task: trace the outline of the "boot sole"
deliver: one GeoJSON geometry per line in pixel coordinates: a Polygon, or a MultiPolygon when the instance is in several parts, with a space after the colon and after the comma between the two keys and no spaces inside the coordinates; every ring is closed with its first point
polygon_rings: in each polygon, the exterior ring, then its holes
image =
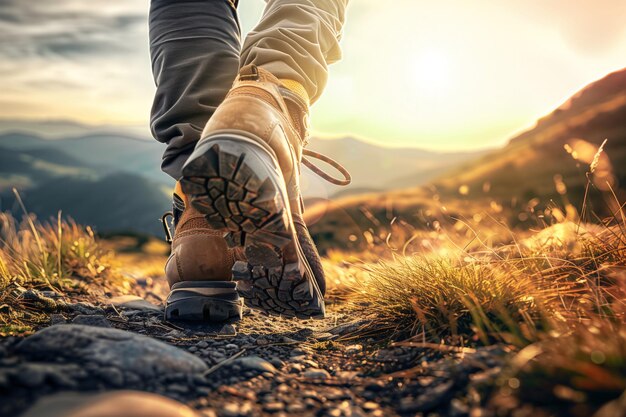
{"type": "Polygon", "coordinates": [[[205,216],[211,227],[226,231],[225,238],[230,247],[242,247],[248,261],[237,261],[233,267],[233,279],[238,282],[238,290],[248,306],[275,315],[303,318],[323,318],[325,314],[324,301],[315,279],[298,241],[290,210],[284,179],[273,152],[247,137],[234,134],[220,134],[203,139],[183,168],[182,190],[190,197],[192,205],[205,216]]]}
{"type": "Polygon", "coordinates": [[[173,285],[165,305],[165,320],[170,321],[182,321],[224,323],[231,323],[239,321],[242,317],[243,303],[239,296],[234,282],[224,281],[183,281],[173,285]]]}

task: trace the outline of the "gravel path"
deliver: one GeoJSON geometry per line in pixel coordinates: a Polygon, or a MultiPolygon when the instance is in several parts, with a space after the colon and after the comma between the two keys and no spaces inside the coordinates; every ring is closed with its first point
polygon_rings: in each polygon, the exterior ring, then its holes
{"type": "Polygon", "coordinates": [[[487,415],[483,409],[488,388],[500,372],[504,351],[497,347],[446,353],[434,348],[386,347],[356,336],[359,323],[346,307],[330,304],[326,319],[320,320],[279,319],[248,311],[239,325],[185,327],[164,322],[161,307],[155,302],[162,296],[146,291],[143,298],[133,297],[114,298],[97,303],[67,303],[61,313],[51,314],[50,326],[26,338],[11,337],[0,340],[0,416],[16,416],[28,409],[39,399],[68,392],[100,392],[123,389],[140,390],[159,394],[184,403],[208,416],[234,417],[239,416],[398,416],[431,415],[452,416],[487,415]]]}

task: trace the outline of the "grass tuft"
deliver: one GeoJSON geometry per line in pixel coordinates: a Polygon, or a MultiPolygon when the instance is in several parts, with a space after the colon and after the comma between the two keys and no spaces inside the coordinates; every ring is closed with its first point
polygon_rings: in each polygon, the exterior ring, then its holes
{"type": "Polygon", "coordinates": [[[128,284],[121,274],[117,272],[110,253],[102,248],[92,229],[88,227],[83,227],[70,220],[63,220],[59,215],[55,222],[39,223],[31,216],[26,216],[23,221],[19,222],[9,214],[0,213],[0,335],[19,334],[32,330],[33,326],[47,319],[50,311],[58,307],[57,303],[51,298],[30,296],[29,290],[50,291],[70,299],[76,295],[85,296],[102,294],[108,291],[128,289],[128,284]]]}

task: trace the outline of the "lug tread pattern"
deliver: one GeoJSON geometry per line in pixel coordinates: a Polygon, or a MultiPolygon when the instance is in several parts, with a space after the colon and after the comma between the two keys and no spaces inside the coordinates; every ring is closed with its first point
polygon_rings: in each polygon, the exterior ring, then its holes
{"type": "Polygon", "coordinates": [[[233,267],[233,279],[238,282],[238,291],[248,306],[275,315],[303,318],[322,318],[325,313],[324,300],[311,282],[316,278],[307,276],[307,270],[298,255],[296,229],[289,216],[277,181],[283,181],[281,173],[273,168],[269,154],[267,162],[263,160],[264,155],[248,149],[248,145],[226,140],[210,140],[199,146],[183,169],[182,189],[188,195],[195,208],[204,214],[211,227],[226,231],[225,240],[230,247],[243,247],[247,261],[237,261],[233,267]]]}

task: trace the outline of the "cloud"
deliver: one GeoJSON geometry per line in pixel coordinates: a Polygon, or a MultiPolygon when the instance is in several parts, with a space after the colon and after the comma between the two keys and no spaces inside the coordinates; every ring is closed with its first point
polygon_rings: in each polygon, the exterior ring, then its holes
{"type": "Polygon", "coordinates": [[[148,109],[153,85],[151,77],[147,45],[148,40],[147,25],[148,2],[144,0],[31,0],[0,0],[0,89],[2,96],[0,111],[5,114],[27,113],[36,117],[78,116],[87,118],[90,112],[101,118],[124,119],[133,108],[148,109]]]}
{"type": "Polygon", "coordinates": [[[0,6],[0,59],[18,59],[44,57],[49,58],[57,57],[75,59],[91,55],[112,54],[120,54],[132,52],[138,37],[145,32],[146,11],[137,9],[136,2],[127,2],[128,7],[112,7],[100,1],[89,0],[87,8],[71,0],[63,0],[52,3],[45,0],[2,0],[0,6]]]}

